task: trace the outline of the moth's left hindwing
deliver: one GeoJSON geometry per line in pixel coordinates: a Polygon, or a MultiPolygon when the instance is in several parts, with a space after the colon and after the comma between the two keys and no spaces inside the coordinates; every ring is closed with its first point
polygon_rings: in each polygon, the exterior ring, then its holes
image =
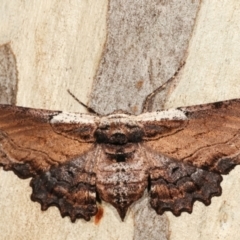
{"type": "Polygon", "coordinates": [[[33,189],[31,199],[40,203],[42,207],[42,210],[47,210],[51,206],[56,205],[59,209],[62,217],[69,216],[73,223],[78,218],[83,218],[87,221],[97,213],[96,196],[96,175],[94,171],[94,164],[96,152],[98,152],[97,147],[88,152],[71,160],[67,163],[59,166],[53,167],[48,171],[42,173],[32,179],[30,184],[33,189]]]}
{"type": "Polygon", "coordinates": [[[74,222],[76,218],[83,218],[88,221],[97,211],[96,203],[95,176],[91,169],[87,167],[88,155],[91,156],[93,149],[93,142],[88,142],[93,135],[92,129],[96,129],[97,120],[95,116],[87,115],[86,119],[82,114],[76,114],[75,121],[69,118],[67,114],[55,111],[40,110],[4,105],[0,105],[0,164],[6,170],[13,170],[19,177],[24,178],[33,177],[31,184],[33,188],[32,199],[41,203],[43,211],[52,205],[57,205],[63,217],[69,215],[74,222]],[[85,136],[87,131],[90,136],[85,136]]]}

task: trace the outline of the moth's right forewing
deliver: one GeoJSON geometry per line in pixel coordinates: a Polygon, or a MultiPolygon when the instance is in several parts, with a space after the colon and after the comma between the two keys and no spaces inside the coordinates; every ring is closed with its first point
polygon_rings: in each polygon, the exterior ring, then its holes
{"type": "MultiPolygon", "coordinates": [[[[209,171],[215,171],[224,174],[228,173],[235,165],[240,163],[240,100],[231,100],[227,101],[213,103],[180,108],[175,109],[185,115],[185,119],[180,127],[167,134],[156,139],[149,139],[143,144],[152,151],[161,154],[163,154],[177,160],[209,171]]],[[[170,123],[175,120],[168,119],[170,123]]]]}
{"type": "Polygon", "coordinates": [[[135,117],[138,123],[141,124],[143,129],[144,135],[143,139],[146,140],[154,140],[160,138],[162,138],[166,136],[171,135],[182,129],[186,126],[187,122],[187,118],[183,111],[176,109],[169,109],[169,110],[146,113],[145,113],[135,117]]]}

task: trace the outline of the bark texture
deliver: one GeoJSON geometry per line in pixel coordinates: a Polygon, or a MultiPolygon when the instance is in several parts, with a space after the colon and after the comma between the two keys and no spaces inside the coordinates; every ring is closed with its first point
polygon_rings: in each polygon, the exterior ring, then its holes
{"type": "MultiPolygon", "coordinates": [[[[120,107],[133,113],[139,113],[144,99],[149,93],[165,81],[174,74],[182,60],[186,61],[173,86],[164,91],[165,107],[176,107],[211,102],[233,98],[239,98],[240,70],[239,66],[240,46],[240,5],[239,0],[207,1],[159,1],[147,2],[141,10],[139,4],[147,1],[130,1],[131,5],[125,4],[125,1],[99,1],[97,5],[95,0],[85,1],[37,1],[2,1],[0,9],[1,30],[0,43],[2,45],[10,42],[12,50],[16,58],[18,73],[18,87],[17,104],[30,107],[83,112],[84,110],[67,92],[68,87],[82,102],[89,102],[92,107],[101,113],[110,112],[120,107]],[[121,51],[109,47],[113,41],[130,48],[121,51]],[[186,23],[190,23],[188,35],[182,31],[186,23]],[[134,26],[127,28],[127,15],[134,26]],[[110,83],[121,79],[120,84],[111,87],[110,83]],[[108,61],[113,57],[107,54],[106,48],[114,55],[114,61],[108,61]],[[190,9],[186,2],[193,6],[193,10],[190,14],[190,9]],[[120,62],[118,55],[127,57],[120,62]],[[140,36],[137,42],[131,36],[140,36]],[[92,90],[92,100],[87,99],[92,90]],[[197,5],[201,6],[197,15],[197,5]],[[97,82],[92,83],[95,75],[97,82]],[[129,34],[123,34],[128,28],[129,34]],[[115,32],[108,32],[115,27],[115,32]],[[103,85],[99,90],[96,85],[103,85]],[[116,67],[118,62],[121,68],[116,67]],[[176,21],[174,12],[178,17],[176,21]],[[139,52],[145,57],[140,57],[139,52]],[[106,58],[106,63],[101,62],[106,58]],[[105,80],[108,87],[104,86],[105,80]],[[136,17],[140,14],[140,20],[136,17]],[[136,43],[136,47],[131,46],[136,43]]],[[[214,198],[211,205],[207,207],[200,203],[196,203],[192,214],[183,214],[178,218],[169,213],[162,217],[154,217],[148,205],[140,208],[137,202],[122,223],[114,208],[107,203],[103,203],[103,216],[96,226],[93,221],[86,223],[80,220],[73,224],[67,219],[61,219],[57,210],[53,208],[45,212],[41,212],[38,204],[32,203],[29,198],[31,191],[28,180],[20,180],[10,172],[0,171],[0,230],[2,239],[139,239],[145,239],[150,236],[154,239],[169,239],[173,240],[190,239],[198,240],[211,239],[237,240],[240,219],[239,208],[239,179],[240,171],[238,167],[222,181],[223,195],[219,198],[214,198]]],[[[156,98],[153,109],[161,108],[163,104],[156,98]]],[[[146,199],[142,197],[140,204],[145,203],[146,199]]]]}
{"type": "Polygon", "coordinates": [[[11,49],[11,47],[9,43],[0,46],[0,103],[3,104],[16,104],[17,84],[17,71],[16,60],[14,55],[11,49]]]}

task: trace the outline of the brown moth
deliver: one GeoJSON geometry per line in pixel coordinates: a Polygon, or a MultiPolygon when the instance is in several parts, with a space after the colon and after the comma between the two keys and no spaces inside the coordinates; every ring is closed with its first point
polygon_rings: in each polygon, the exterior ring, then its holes
{"type": "Polygon", "coordinates": [[[97,213],[97,199],[101,199],[112,204],[117,210],[122,220],[131,204],[142,196],[145,189],[148,187],[151,205],[159,215],[169,210],[178,217],[183,211],[191,213],[194,201],[199,200],[206,205],[210,204],[211,197],[221,195],[220,183],[222,179],[221,174],[226,174],[236,165],[240,163],[240,99],[147,113],[136,116],[118,112],[102,117],[92,114],[71,113],[16,107],[8,105],[0,105],[0,164],[6,170],[12,170],[21,178],[32,178],[30,185],[33,189],[32,200],[39,202],[44,210],[53,205],[58,207],[62,216],[69,216],[73,222],[78,218],[83,218],[87,221],[97,213]]]}

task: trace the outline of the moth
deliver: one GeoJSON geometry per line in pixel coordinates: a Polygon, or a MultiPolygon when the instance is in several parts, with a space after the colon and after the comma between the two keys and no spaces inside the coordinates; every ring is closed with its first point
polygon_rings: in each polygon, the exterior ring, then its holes
{"type": "Polygon", "coordinates": [[[240,99],[226,101],[161,111],[143,113],[137,116],[118,111],[106,116],[100,116],[92,114],[72,113],[26,108],[7,105],[0,105],[0,164],[4,170],[12,170],[21,178],[32,178],[30,184],[33,190],[31,199],[40,203],[43,211],[53,205],[58,207],[62,216],[70,216],[72,223],[78,218],[88,220],[97,213],[97,201],[101,199],[113,205],[123,220],[130,205],[141,197],[147,188],[149,192],[150,203],[159,215],[169,210],[178,217],[183,212],[192,213],[193,203],[198,200],[209,206],[212,197],[221,195],[220,183],[222,179],[221,174],[227,174],[236,165],[240,163],[240,99]]]}

